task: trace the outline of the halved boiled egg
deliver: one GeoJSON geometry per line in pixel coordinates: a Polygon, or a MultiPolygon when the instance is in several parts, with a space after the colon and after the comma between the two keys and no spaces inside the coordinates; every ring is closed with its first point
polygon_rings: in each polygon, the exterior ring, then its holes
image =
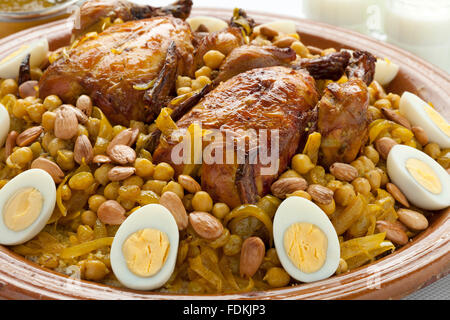
{"type": "Polygon", "coordinates": [[[200,25],[204,25],[208,30],[210,33],[213,32],[220,31],[228,27],[228,25],[224,20],[213,17],[207,16],[197,16],[190,18],[186,19],[186,21],[190,26],[193,31],[196,31],[200,25]]]}
{"type": "Polygon", "coordinates": [[[7,245],[14,245],[21,244],[31,239],[35,236],[45,227],[53,212],[56,201],[56,189],[55,184],[52,178],[46,171],[39,169],[30,169],[18,175],[8,182],[0,191],[0,206],[1,210],[0,231],[0,244],[7,245]]]}
{"type": "Polygon", "coordinates": [[[273,232],[275,245],[279,259],[284,269],[294,278],[299,281],[306,282],[311,282],[321,280],[329,277],[334,274],[339,264],[340,256],[340,248],[337,234],[331,222],[326,214],[314,203],[304,198],[293,196],[283,201],[278,208],[274,217],[273,232]]]}
{"type": "Polygon", "coordinates": [[[376,63],[374,79],[375,80],[381,85],[384,86],[388,85],[396,76],[399,70],[399,66],[396,64],[386,59],[377,59],[376,63]]]}
{"type": "Polygon", "coordinates": [[[164,206],[157,204],[149,204],[135,211],[122,223],[117,232],[113,241],[110,255],[112,270],[119,281],[125,286],[132,289],[143,290],[150,290],[158,288],[164,285],[168,280],[172,274],[175,266],[177,256],[179,237],[179,231],[175,220],[170,212],[164,206]]]}
{"type": "Polygon", "coordinates": [[[32,42],[28,44],[24,44],[21,48],[14,52],[9,55],[0,61],[0,78],[7,79],[16,79],[18,76],[20,65],[24,59],[28,54],[31,54],[30,61],[30,65],[32,68],[40,66],[45,60],[49,51],[49,47],[47,39],[43,38],[32,42]]]}
{"type": "Polygon", "coordinates": [[[296,33],[296,25],[294,21],[283,19],[279,19],[281,20],[277,20],[259,25],[254,28],[254,32],[258,33],[261,27],[265,26],[270,28],[280,33],[287,34],[292,34],[296,33]]]}
{"type": "Polygon", "coordinates": [[[0,130],[0,149],[4,144],[8,135],[10,127],[10,117],[8,112],[6,108],[1,104],[0,105],[0,125],[1,123],[0,130]]]}
{"type": "Polygon", "coordinates": [[[398,186],[412,204],[420,208],[428,210],[436,210],[443,209],[450,206],[450,175],[434,160],[426,154],[414,148],[404,145],[395,145],[390,151],[387,158],[387,168],[388,174],[393,183],[398,186]]]}
{"type": "Polygon", "coordinates": [[[413,126],[420,126],[426,133],[430,142],[435,142],[442,148],[450,148],[450,123],[432,107],[416,95],[409,92],[404,92],[401,97],[400,101],[399,110],[400,114],[407,118],[413,126]]]}

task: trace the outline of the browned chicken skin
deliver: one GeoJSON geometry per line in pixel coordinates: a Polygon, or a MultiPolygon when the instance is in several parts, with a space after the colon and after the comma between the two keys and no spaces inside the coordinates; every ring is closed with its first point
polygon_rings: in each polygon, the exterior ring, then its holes
{"type": "Polygon", "coordinates": [[[180,19],[167,16],[128,22],[111,26],[95,38],[82,41],[69,52],[69,56],[60,58],[47,69],[40,81],[40,94],[42,98],[55,93],[66,103],[74,103],[77,96],[81,94],[88,94],[110,119],[113,123],[128,124],[129,120],[152,121],[159,112],[160,106],[152,106],[151,93],[146,95],[146,90],[139,89],[135,86],[145,86],[155,80],[153,91],[158,91],[157,99],[152,100],[165,104],[169,93],[174,90],[174,83],[177,75],[191,73],[194,49],[191,43],[192,37],[189,25],[180,19]],[[170,78],[162,84],[160,83],[165,77],[170,78]],[[174,47],[172,51],[168,50],[173,42],[174,47]],[[162,68],[168,63],[167,69],[162,68]],[[160,75],[161,81],[156,81],[160,75]]]}
{"type": "MultiPolygon", "coordinates": [[[[185,129],[195,121],[201,121],[203,129],[220,129],[222,133],[233,130],[236,134],[236,140],[242,139],[237,130],[258,129],[279,129],[279,167],[276,173],[269,175],[261,175],[261,170],[264,166],[260,163],[249,165],[252,172],[252,178],[250,182],[246,182],[247,187],[254,189],[260,195],[266,194],[279,173],[285,169],[296,150],[311,113],[318,101],[318,94],[315,88],[315,80],[305,72],[283,67],[266,68],[254,69],[238,75],[223,83],[207,95],[188,113],[177,122],[179,129],[185,129]]],[[[239,164],[208,164],[202,163],[202,187],[217,201],[224,202],[233,207],[247,201],[243,193],[238,191],[239,178],[246,175],[237,174],[239,164]]],[[[159,145],[154,154],[155,162],[165,161],[171,163],[171,151],[176,142],[170,140],[168,145],[159,145]]],[[[175,165],[176,173],[180,174],[183,169],[182,165],[175,165]]],[[[270,141],[268,141],[268,155],[271,149],[270,141]]]]}

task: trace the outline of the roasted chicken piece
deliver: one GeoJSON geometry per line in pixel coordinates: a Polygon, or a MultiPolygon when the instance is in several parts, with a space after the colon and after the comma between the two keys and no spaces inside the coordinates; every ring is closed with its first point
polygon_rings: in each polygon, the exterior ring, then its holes
{"type": "Polygon", "coordinates": [[[128,22],[111,26],[97,36],[92,38],[83,39],[68,52],[68,56],[63,56],[48,67],[40,81],[40,94],[42,98],[55,93],[66,103],[75,103],[76,97],[82,94],[89,94],[94,102],[108,117],[113,123],[127,125],[130,120],[151,121],[159,114],[161,106],[167,103],[169,96],[174,90],[177,75],[192,73],[193,57],[192,35],[189,25],[181,19],[167,16],[128,22]]]}
{"type": "MultiPolygon", "coordinates": [[[[256,201],[256,195],[264,195],[269,191],[271,183],[276,179],[279,173],[285,169],[296,150],[302,136],[306,134],[305,129],[318,101],[318,94],[315,88],[315,80],[307,72],[284,67],[257,68],[240,74],[221,84],[215,89],[206,95],[195,107],[177,122],[178,129],[185,131],[194,121],[201,122],[203,129],[218,129],[222,134],[233,133],[235,142],[243,139],[247,141],[246,148],[246,163],[220,164],[215,163],[209,164],[203,162],[201,176],[202,186],[216,201],[225,202],[231,207],[235,207],[239,204],[256,201]],[[276,157],[278,166],[272,174],[265,175],[261,174],[263,168],[269,168],[269,164],[262,164],[259,158],[252,163],[249,158],[252,153],[250,149],[251,145],[245,132],[239,131],[250,129],[256,130],[263,129],[274,129],[279,130],[279,153],[276,157]]],[[[174,164],[171,156],[172,150],[178,141],[167,138],[167,142],[161,143],[155,151],[153,157],[155,163],[164,161],[173,164],[177,174],[183,173],[183,164],[179,165],[174,164]]],[[[270,155],[275,146],[271,146],[271,136],[270,131],[267,136],[267,141],[262,141],[262,145],[267,144],[267,154],[270,155]]],[[[227,143],[214,141],[214,143],[227,143]]]]}

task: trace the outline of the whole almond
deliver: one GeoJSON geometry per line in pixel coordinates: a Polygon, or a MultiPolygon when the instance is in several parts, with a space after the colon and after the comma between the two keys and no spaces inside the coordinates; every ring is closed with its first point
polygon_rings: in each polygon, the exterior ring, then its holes
{"type": "Polygon", "coordinates": [[[270,39],[274,38],[274,37],[278,36],[279,32],[267,26],[263,26],[261,27],[260,28],[260,33],[270,39]]]}
{"type": "Polygon", "coordinates": [[[425,131],[419,126],[413,126],[411,129],[415,136],[415,137],[419,143],[423,146],[427,144],[429,140],[427,135],[425,131]]]}
{"type": "Polygon", "coordinates": [[[265,254],[265,246],[263,241],[258,237],[249,237],[243,242],[241,250],[240,261],[240,273],[241,277],[252,277],[256,273],[260,266],[264,258],[265,254]]]}
{"type": "Polygon", "coordinates": [[[428,221],[426,217],[422,214],[416,211],[411,210],[407,209],[399,209],[397,212],[400,221],[406,226],[412,230],[419,231],[426,229],[428,226],[428,221]]]}
{"type": "Polygon", "coordinates": [[[280,179],[273,183],[271,187],[271,190],[272,194],[279,198],[285,198],[286,194],[290,194],[296,191],[300,190],[304,190],[306,189],[308,185],[305,179],[298,177],[293,177],[289,178],[286,178],[280,179]]]}
{"type": "Polygon", "coordinates": [[[411,125],[409,121],[404,117],[395,111],[391,109],[385,108],[381,108],[381,109],[383,113],[386,118],[399,124],[405,127],[410,130],[411,130],[411,125]]]}
{"type": "Polygon", "coordinates": [[[397,141],[396,143],[393,139],[387,137],[383,137],[375,141],[375,147],[379,153],[382,157],[382,158],[386,160],[389,153],[393,146],[397,145],[397,141]]]}
{"type": "Polygon", "coordinates": [[[75,114],[79,123],[84,124],[88,121],[88,116],[83,112],[79,109],[75,107],[72,105],[63,105],[63,106],[71,109],[75,114]]]}
{"type": "Polygon", "coordinates": [[[31,144],[40,136],[43,131],[43,127],[41,126],[36,126],[27,129],[18,135],[16,139],[16,144],[20,147],[27,146],[31,144]]]}
{"type": "Polygon", "coordinates": [[[123,223],[126,219],[125,214],[126,210],[115,200],[107,200],[100,205],[97,211],[97,215],[100,221],[105,224],[114,225],[119,225],[123,223]]]}
{"type": "Polygon", "coordinates": [[[19,134],[17,133],[19,132],[12,130],[8,135],[5,144],[5,157],[7,158],[12,152],[14,148],[15,146],[16,148],[16,140],[19,134]]]}
{"type": "Polygon", "coordinates": [[[139,129],[135,128],[130,128],[122,131],[115,136],[109,144],[107,148],[107,153],[114,147],[117,145],[123,145],[131,147],[135,142],[136,141],[139,134],[139,129]]]}
{"type": "Polygon", "coordinates": [[[179,175],[178,178],[178,183],[186,190],[190,193],[194,194],[199,191],[201,191],[201,187],[199,183],[189,175],[179,175]]]}
{"type": "Polygon", "coordinates": [[[110,157],[112,161],[122,165],[125,165],[129,163],[133,163],[134,162],[136,158],[136,154],[135,150],[128,146],[124,145],[115,145],[115,146],[107,151],[108,156],[110,157]]]}
{"type": "Polygon", "coordinates": [[[92,101],[90,97],[86,95],[81,95],[77,100],[76,104],[76,108],[82,111],[86,116],[90,117],[92,113],[93,106],[92,101]]]}
{"type": "Polygon", "coordinates": [[[159,203],[170,211],[174,218],[177,224],[179,230],[183,230],[187,227],[189,222],[187,213],[185,208],[180,198],[175,193],[170,191],[167,191],[162,194],[160,198],[159,203]]]}
{"type": "Polygon", "coordinates": [[[333,199],[334,193],[331,189],[328,188],[318,184],[311,184],[307,189],[307,191],[311,196],[314,201],[320,204],[326,205],[331,203],[333,199]]]}
{"type": "Polygon", "coordinates": [[[93,148],[90,141],[86,135],[80,135],[76,140],[74,148],[74,159],[78,164],[82,164],[84,159],[85,164],[90,164],[93,158],[93,148]]]}
{"type": "Polygon", "coordinates": [[[123,167],[117,166],[115,167],[114,167],[108,171],[108,176],[109,180],[114,182],[117,181],[121,181],[131,176],[135,173],[135,168],[133,167],[123,167]]]}
{"type": "Polygon", "coordinates": [[[409,242],[408,241],[408,237],[405,232],[404,230],[392,223],[384,220],[380,220],[376,222],[376,224],[377,229],[381,232],[386,232],[386,239],[387,239],[398,245],[404,245],[409,242]]]}
{"type": "Polygon", "coordinates": [[[391,194],[394,199],[404,206],[408,208],[410,206],[408,201],[404,195],[401,191],[395,184],[391,183],[387,183],[386,186],[387,191],[391,194]]]}
{"type": "Polygon", "coordinates": [[[289,36],[285,36],[273,42],[273,45],[280,48],[287,48],[291,46],[293,42],[297,41],[298,40],[294,38],[289,36]]]}
{"type": "Polygon", "coordinates": [[[70,139],[76,135],[78,131],[78,120],[76,115],[74,111],[70,107],[62,106],[56,110],[56,117],[54,127],[54,133],[56,137],[66,140],[70,139]]]}
{"type": "Polygon", "coordinates": [[[21,84],[18,89],[19,93],[19,96],[23,99],[27,98],[28,97],[36,97],[38,96],[39,86],[38,82],[34,80],[29,80],[31,81],[27,81],[21,84]]]}
{"type": "Polygon", "coordinates": [[[103,155],[96,155],[95,157],[94,155],[92,162],[96,164],[100,164],[111,163],[112,161],[109,156],[103,155]]]}
{"type": "Polygon", "coordinates": [[[210,214],[205,212],[193,212],[189,214],[189,221],[192,227],[197,234],[201,237],[207,240],[214,240],[218,238],[222,235],[223,231],[223,226],[221,222],[216,218],[210,214]]]}
{"type": "Polygon", "coordinates": [[[333,174],[337,179],[345,181],[350,182],[357,178],[358,176],[358,170],[354,167],[348,164],[336,162],[331,165],[329,169],[331,174],[333,174]]]}
{"type": "Polygon", "coordinates": [[[31,163],[31,168],[34,169],[41,169],[47,172],[53,179],[56,184],[57,184],[61,183],[64,178],[64,173],[58,165],[54,162],[48,159],[41,157],[40,157],[36,159],[31,163]]]}

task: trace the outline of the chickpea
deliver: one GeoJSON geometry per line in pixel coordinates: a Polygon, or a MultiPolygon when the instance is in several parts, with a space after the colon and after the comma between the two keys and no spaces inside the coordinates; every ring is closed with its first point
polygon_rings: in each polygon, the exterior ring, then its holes
{"type": "Polygon", "coordinates": [[[301,177],[300,173],[299,175],[295,170],[288,170],[283,173],[282,173],[278,179],[281,179],[295,177],[301,177]]]}
{"type": "Polygon", "coordinates": [[[184,190],[182,186],[178,183],[174,181],[170,181],[166,186],[164,186],[162,190],[162,194],[163,194],[167,191],[171,191],[175,193],[181,200],[184,196],[184,190]]]}
{"type": "Polygon", "coordinates": [[[369,106],[368,108],[368,112],[369,118],[372,121],[383,118],[383,114],[382,114],[381,110],[373,106],[369,106]]]}
{"type": "Polygon", "coordinates": [[[162,162],[161,161],[155,168],[153,176],[154,179],[159,180],[168,181],[172,179],[174,175],[174,170],[168,163],[162,162]]]}
{"type": "Polygon", "coordinates": [[[192,199],[192,206],[195,211],[211,212],[209,211],[211,211],[213,207],[213,203],[212,199],[208,193],[204,191],[197,191],[192,199]]]}
{"type": "Polygon", "coordinates": [[[127,210],[130,210],[134,208],[135,206],[136,201],[132,200],[128,200],[119,198],[120,201],[119,201],[123,208],[127,210]]]}
{"type": "Polygon", "coordinates": [[[75,166],[74,155],[73,151],[69,150],[61,150],[57,152],[57,156],[56,161],[59,166],[64,170],[72,170],[75,166]]]}
{"type": "Polygon", "coordinates": [[[372,161],[372,163],[376,165],[379,161],[380,157],[378,151],[372,146],[374,145],[369,145],[364,148],[364,155],[372,161]]]}
{"type": "Polygon", "coordinates": [[[105,185],[110,181],[108,177],[108,173],[113,167],[113,165],[109,164],[104,164],[95,170],[94,175],[95,178],[97,182],[98,182],[102,185],[105,185]]]}
{"type": "Polygon", "coordinates": [[[47,110],[52,111],[62,105],[62,101],[61,100],[58,96],[54,95],[50,95],[45,98],[43,102],[43,105],[47,110]]]}
{"type": "Polygon", "coordinates": [[[97,217],[96,213],[90,210],[85,210],[81,215],[81,222],[85,225],[90,226],[91,228],[95,226],[97,218],[97,217]]]}
{"type": "Polygon", "coordinates": [[[18,91],[18,85],[14,79],[6,79],[1,83],[0,90],[0,96],[3,97],[7,95],[8,94],[12,94],[16,95],[18,91]]]}
{"type": "Polygon", "coordinates": [[[435,159],[440,156],[441,151],[439,145],[436,143],[429,143],[424,147],[423,151],[431,157],[431,158],[435,159]]]}
{"type": "Polygon", "coordinates": [[[27,114],[26,107],[31,104],[22,99],[18,99],[15,103],[13,107],[12,112],[15,117],[19,119],[23,119],[27,114]]]}
{"type": "Polygon", "coordinates": [[[270,248],[266,253],[265,260],[269,262],[275,266],[280,266],[281,264],[277,253],[275,248],[270,248]]]}
{"type": "Polygon", "coordinates": [[[289,284],[290,280],[290,277],[288,273],[283,269],[279,267],[271,267],[267,272],[263,279],[265,281],[272,287],[283,287],[289,284]]]}
{"type": "Polygon", "coordinates": [[[203,60],[205,64],[205,65],[214,70],[219,68],[226,56],[219,51],[215,50],[210,50],[203,56],[203,60]]]}
{"type": "Polygon", "coordinates": [[[158,180],[150,180],[146,182],[142,188],[144,190],[149,190],[154,192],[158,195],[161,195],[164,187],[167,183],[166,181],[158,180]]]}
{"type": "Polygon", "coordinates": [[[371,190],[371,186],[368,179],[361,177],[359,177],[352,181],[352,184],[356,192],[358,192],[364,195],[368,195],[369,194],[371,190]]]}
{"type": "Polygon", "coordinates": [[[309,52],[308,48],[301,42],[299,41],[294,41],[291,46],[291,47],[296,53],[298,55],[303,58],[305,58],[308,56],[309,52]]]}
{"type": "Polygon", "coordinates": [[[390,101],[393,109],[399,109],[399,106],[401,97],[397,94],[389,93],[386,98],[387,99],[390,101]]]}
{"type": "Polygon", "coordinates": [[[239,235],[232,234],[227,242],[223,247],[223,253],[228,256],[232,256],[238,254],[241,250],[243,240],[242,239],[239,235]]]}
{"type": "Polygon", "coordinates": [[[336,271],[337,276],[338,275],[344,273],[348,271],[348,265],[346,261],[344,259],[340,258],[338,267],[336,271]]]}
{"type": "Polygon", "coordinates": [[[183,87],[188,87],[190,88],[192,83],[192,79],[190,77],[184,76],[178,76],[177,80],[176,81],[176,87],[177,89],[183,87]]]}
{"type": "Polygon", "coordinates": [[[52,157],[56,157],[59,150],[66,149],[68,145],[65,141],[59,138],[53,138],[48,144],[47,149],[50,154],[52,157]]]}
{"type": "Polygon", "coordinates": [[[62,186],[61,191],[62,200],[67,201],[69,201],[71,198],[72,194],[71,190],[67,184],[66,184],[62,186]]]}
{"type": "Polygon", "coordinates": [[[385,98],[377,100],[374,104],[374,106],[379,109],[384,108],[391,109],[392,107],[391,102],[387,99],[383,99],[385,98]]]}
{"type": "Polygon", "coordinates": [[[367,157],[365,156],[360,156],[360,157],[355,160],[356,161],[351,162],[351,165],[357,169],[359,175],[362,176],[367,172],[376,168],[375,167],[374,163],[367,157]]]}
{"type": "Polygon", "coordinates": [[[215,217],[219,219],[223,219],[230,211],[230,209],[228,205],[224,203],[218,203],[215,203],[213,207],[212,212],[215,217]]]}
{"type": "Polygon", "coordinates": [[[84,278],[88,280],[99,281],[103,279],[109,272],[108,268],[106,266],[102,261],[98,260],[86,260],[88,261],[83,261],[83,267],[82,267],[84,278]]]}
{"type": "Polygon", "coordinates": [[[201,76],[206,76],[207,78],[211,78],[212,69],[207,66],[203,66],[202,68],[198,69],[195,73],[195,77],[198,78],[201,76]]]}
{"type": "Polygon", "coordinates": [[[287,194],[286,197],[296,196],[304,198],[310,200],[312,199],[311,195],[305,191],[301,190],[298,190],[290,194],[287,194]]]}
{"type": "Polygon", "coordinates": [[[336,205],[334,199],[332,199],[332,200],[329,204],[325,204],[315,203],[329,216],[334,213],[336,209],[336,205]]]}
{"type": "Polygon", "coordinates": [[[306,155],[304,154],[298,154],[293,157],[292,162],[292,167],[294,170],[300,174],[305,174],[309,172],[310,170],[314,168],[314,164],[312,163],[310,158],[306,155]]]}
{"type": "Polygon", "coordinates": [[[26,109],[29,116],[32,121],[36,123],[41,123],[43,113],[46,111],[43,105],[44,104],[38,103],[37,104],[33,104],[27,107],[26,109]]]}
{"type": "Polygon", "coordinates": [[[207,85],[211,83],[211,81],[208,77],[204,76],[199,76],[198,78],[192,81],[192,90],[197,90],[201,89],[207,85]]]}
{"type": "Polygon", "coordinates": [[[136,170],[136,175],[143,178],[150,178],[153,174],[155,169],[153,164],[150,160],[143,158],[137,158],[135,161],[134,166],[136,170]]]}
{"type": "Polygon", "coordinates": [[[179,96],[192,92],[192,88],[190,87],[181,87],[177,89],[177,95],[179,96]]]}
{"type": "Polygon", "coordinates": [[[58,257],[53,254],[47,253],[45,253],[39,257],[38,263],[43,266],[47,268],[54,269],[58,267],[59,265],[59,261],[58,257]]]}
{"type": "Polygon", "coordinates": [[[42,147],[40,143],[39,142],[35,142],[30,145],[30,149],[32,150],[33,154],[33,158],[35,158],[39,157],[42,152],[42,147]]]}
{"type": "Polygon", "coordinates": [[[378,167],[374,169],[376,170],[380,173],[381,179],[380,183],[380,187],[384,187],[389,181],[389,179],[387,173],[386,174],[385,170],[382,169],[378,167]]]}
{"type": "Polygon", "coordinates": [[[337,205],[346,206],[352,201],[353,201],[356,196],[353,186],[347,183],[342,186],[336,189],[336,190],[334,194],[334,199],[337,205]]]}
{"type": "Polygon", "coordinates": [[[70,178],[69,183],[69,187],[74,190],[85,190],[89,188],[94,182],[94,178],[90,172],[79,172],[70,178]]]}
{"type": "Polygon", "coordinates": [[[25,167],[33,158],[33,154],[32,150],[28,147],[21,147],[23,148],[18,148],[8,157],[6,162],[9,167],[13,168],[17,168],[21,169],[25,167]]]}
{"type": "Polygon", "coordinates": [[[142,206],[153,203],[159,203],[159,196],[155,193],[153,191],[147,190],[141,190],[139,197],[137,198],[137,202],[142,206]]]}
{"type": "Polygon", "coordinates": [[[344,183],[341,181],[337,180],[333,180],[333,181],[328,182],[326,186],[328,188],[334,192],[340,187],[343,186],[344,183]]]}
{"type": "Polygon", "coordinates": [[[380,188],[381,182],[381,177],[380,173],[376,170],[369,170],[371,171],[367,172],[365,176],[369,182],[371,187],[372,191],[374,191],[380,188]]]}
{"type": "Polygon", "coordinates": [[[95,194],[88,198],[89,209],[93,211],[93,212],[97,212],[97,211],[101,204],[102,204],[107,200],[104,196],[95,194]]]}
{"type": "Polygon", "coordinates": [[[77,237],[80,243],[86,242],[94,239],[94,232],[90,226],[84,225],[79,225],[77,229],[77,237]]]}
{"type": "Polygon", "coordinates": [[[42,115],[42,125],[46,131],[53,131],[56,117],[56,113],[55,112],[47,111],[42,115]]]}
{"type": "Polygon", "coordinates": [[[315,166],[315,167],[311,169],[308,173],[307,180],[309,184],[315,184],[326,185],[327,183],[327,181],[325,179],[325,169],[321,166],[315,166]]]}
{"type": "Polygon", "coordinates": [[[116,200],[119,194],[118,195],[118,191],[120,187],[120,183],[118,182],[110,182],[109,185],[108,183],[104,189],[104,196],[109,200],[116,200]]]}
{"type": "Polygon", "coordinates": [[[118,193],[121,199],[127,200],[134,201],[140,196],[141,190],[139,186],[135,185],[124,185],[119,188],[118,193]]]}
{"type": "Polygon", "coordinates": [[[132,176],[124,180],[122,184],[125,186],[132,185],[137,185],[141,189],[144,183],[144,182],[142,178],[135,175],[132,176]]]}

